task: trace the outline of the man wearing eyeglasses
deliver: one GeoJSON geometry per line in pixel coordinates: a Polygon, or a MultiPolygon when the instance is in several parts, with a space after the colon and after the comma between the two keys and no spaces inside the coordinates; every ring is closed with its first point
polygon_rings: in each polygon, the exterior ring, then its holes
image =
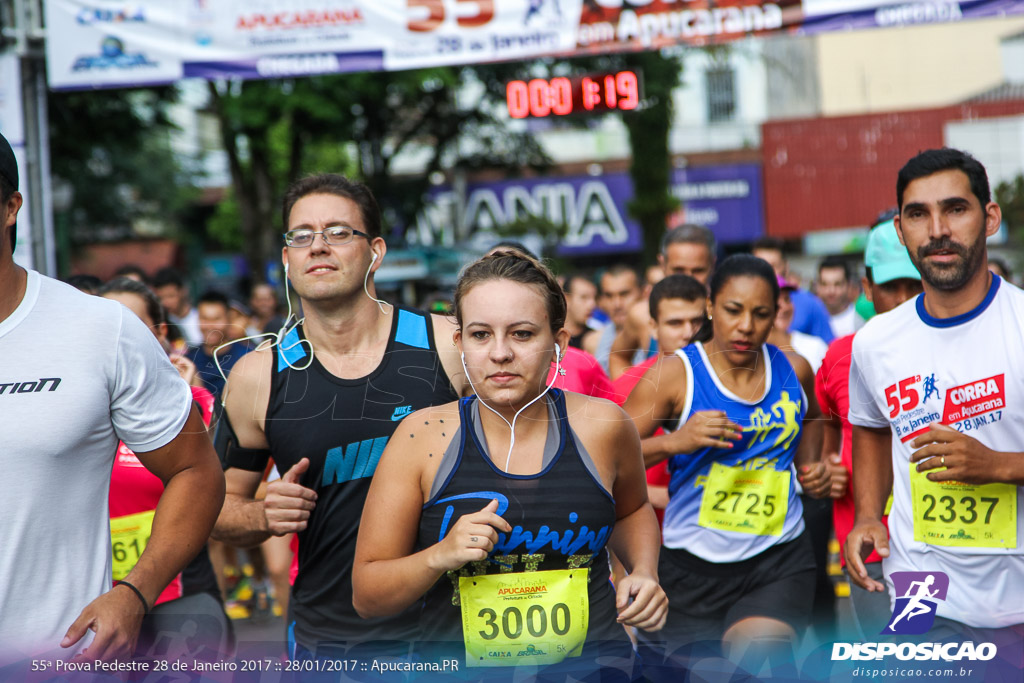
{"type": "Polygon", "coordinates": [[[379,301],[372,278],[386,254],[379,209],[368,187],[338,175],[324,174],[296,181],[286,192],[283,203],[284,243],[282,256],[287,278],[301,301],[304,316],[297,325],[289,321],[273,348],[263,347],[243,357],[231,372],[226,392],[226,411],[237,440],[225,455],[228,495],[213,537],[240,546],[254,546],[270,536],[298,532],[298,573],[289,603],[288,629],[292,658],[329,658],[403,654],[416,635],[419,614],[404,614],[394,618],[363,620],[353,610],[351,574],[358,525],[369,484],[384,446],[403,417],[421,408],[452,401],[461,393],[464,378],[457,351],[451,343],[454,324],[443,317],[379,301]],[[270,456],[284,476],[269,485],[265,501],[252,500],[270,456]]]}

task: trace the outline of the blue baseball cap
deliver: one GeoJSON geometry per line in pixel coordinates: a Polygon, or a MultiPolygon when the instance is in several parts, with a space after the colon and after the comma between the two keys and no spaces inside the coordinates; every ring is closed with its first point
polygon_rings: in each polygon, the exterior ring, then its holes
{"type": "Polygon", "coordinates": [[[911,261],[906,248],[900,242],[895,228],[894,221],[890,219],[877,225],[870,230],[865,251],[865,265],[871,269],[871,279],[876,284],[882,284],[899,279],[908,279],[921,280],[920,273],[911,261]]]}

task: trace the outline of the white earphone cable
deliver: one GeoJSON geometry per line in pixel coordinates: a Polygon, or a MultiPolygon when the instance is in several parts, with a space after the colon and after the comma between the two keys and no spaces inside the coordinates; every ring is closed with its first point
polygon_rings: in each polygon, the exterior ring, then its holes
{"type": "MultiPolygon", "coordinates": [[[[214,362],[218,372],[226,383],[228,379],[219,362],[218,356],[221,349],[240,342],[261,339],[266,341],[270,338],[269,348],[276,346],[283,352],[281,356],[284,362],[289,368],[299,371],[307,369],[313,361],[314,351],[312,343],[307,338],[301,338],[287,346],[283,345],[284,339],[298,326],[304,323],[304,317],[289,325],[293,317],[292,301],[288,294],[288,264],[284,265],[284,274],[287,304],[288,308],[284,325],[276,332],[267,332],[229,341],[215,348],[214,353],[214,362]],[[304,344],[309,348],[309,357],[306,363],[301,366],[292,365],[286,352],[304,344]]],[[[392,304],[372,296],[368,290],[368,278],[374,262],[378,259],[378,255],[373,251],[373,257],[364,277],[364,291],[369,298],[376,303],[382,314],[388,314],[383,305],[393,306],[392,304]]],[[[256,345],[258,349],[264,342],[256,345]]]]}
{"type": "Polygon", "coordinates": [[[372,261],[364,277],[364,291],[366,294],[372,301],[376,302],[382,314],[387,314],[387,312],[384,308],[384,304],[393,307],[393,304],[376,298],[369,293],[368,288],[368,277],[371,271],[373,264],[379,256],[374,251],[372,261]]]}
{"type": "Polygon", "coordinates": [[[515,424],[518,417],[523,411],[550,391],[557,380],[560,372],[560,359],[561,353],[559,345],[556,343],[556,367],[551,380],[546,386],[544,391],[530,401],[516,412],[511,423],[496,410],[487,404],[479,395],[474,386],[466,365],[464,352],[460,354],[463,368],[472,389],[477,394],[477,398],[481,405],[482,405],[502,419],[510,428],[511,435],[508,453],[504,470],[508,472],[512,453],[515,441],[515,424]]]}
{"type": "MultiPolygon", "coordinates": [[[[237,343],[253,340],[264,339],[256,346],[257,350],[265,343],[269,341],[269,345],[265,348],[271,349],[277,346],[282,353],[281,358],[288,367],[294,370],[301,371],[307,369],[313,361],[314,351],[312,343],[308,339],[302,338],[285,346],[283,341],[296,327],[304,322],[304,318],[296,319],[294,323],[288,326],[294,316],[291,299],[288,295],[288,268],[287,263],[284,268],[287,309],[286,321],[277,332],[266,332],[229,341],[216,347],[213,356],[214,362],[218,372],[227,384],[228,379],[219,362],[219,353],[222,349],[237,343]],[[288,357],[287,352],[303,344],[309,348],[309,357],[306,363],[301,366],[292,365],[288,357]]],[[[222,395],[222,405],[226,397],[226,390],[222,395]]]]}

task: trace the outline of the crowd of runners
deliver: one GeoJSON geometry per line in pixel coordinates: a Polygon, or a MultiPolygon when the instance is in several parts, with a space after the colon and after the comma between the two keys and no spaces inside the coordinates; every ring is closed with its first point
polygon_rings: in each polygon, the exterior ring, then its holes
{"type": "Polygon", "coordinates": [[[924,151],[893,172],[898,210],[869,230],[860,284],[848,260],[825,258],[816,272],[814,295],[791,272],[781,243],[766,239],[724,258],[711,230],[689,224],[666,231],[657,261],[642,274],[622,264],[599,271],[554,273],[521,245],[503,243],[463,269],[446,312],[432,313],[379,299],[373,276],[388,258],[380,211],[366,186],[332,173],[297,179],[282,197],[282,259],[288,294],[257,286],[249,307],[208,291],[194,308],[180,274],[125,271],[106,284],[79,277],[69,286],[13,264],[14,237],[21,198],[13,153],[0,137],[0,459],[11,483],[0,517],[8,549],[0,555],[0,665],[31,658],[126,659],[151,655],[161,634],[184,630],[211,660],[232,654],[228,570],[235,549],[262,548],[269,592],[284,608],[289,661],[373,660],[425,665],[452,660],[467,679],[676,680],[709,658],[757,672],[762,662],[794,657],[802,641],[834,639],[835,593],[827,571],[829,538],[839,540],[857,638],[869,642],[904,633],[944,582],[930,636],[997,643],[1002,659],[1024,672],[1024,410],[1024,294],[989,263],[985,240],[1001,226],[983,166],[965,153],[948,149],[924,151]],[[899,572],[920,573],[904,595],[899,572]]]}

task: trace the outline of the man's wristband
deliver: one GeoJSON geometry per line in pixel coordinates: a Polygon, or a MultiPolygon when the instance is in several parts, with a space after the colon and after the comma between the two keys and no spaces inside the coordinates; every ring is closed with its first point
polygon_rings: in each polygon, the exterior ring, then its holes
{"type": "Polygon", "coordinates": [[[127,581],[121,580],[116,583],[114,587],[121,585],[131,589],[141,602],[144,608],[144,614],[149,614],[150,608],[145,598],[139,589],[127,581]]]}

